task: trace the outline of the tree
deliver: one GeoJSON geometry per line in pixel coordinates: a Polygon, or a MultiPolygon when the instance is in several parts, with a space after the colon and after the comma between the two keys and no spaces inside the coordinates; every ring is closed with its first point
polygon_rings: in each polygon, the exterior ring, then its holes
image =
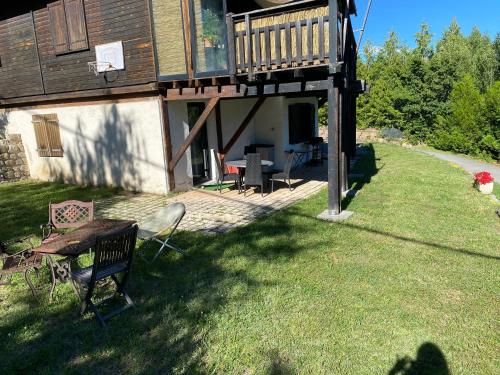
{"type": "Polygon", "coordinates": [[[485,130],[485,134],[482,141],[482,149],[490,155],[494,159],[498,160],[500,155],[500,81],[496,81],[487,91],[484,96],[484,116],[488,125],[488,129],[485,130]]]}
{"type": "Polygon", "coordinates": [[[474,27],[468,39],[469,43],[470,55],[472,58],[472,74],[479,89],[484,93],[488,87],[492,85],[494,81],[497,67],[497,63],[494,49],[489,37],[482,34],[477,27],[474,27]]]}
{"type": "Polygon", "coordinates": [[[459,81],[454,86],[450,98],[450,108],[451,112],[447,117],[439,116],[437,118],[436,130],[431,140],[432,145],[440,149],[453,151],[461,153],[480,154],[480,145],[484,134],[484,130],[486,122],[484,116],[484,99],[475,84],[472,76],[467,74],[459,81]]]}
{"type": "MultiPolygon", "coordinates": [[[[448,29],[443,34],[442,38],[437,44],[436,50],[431,63],[431,67],[436,79],[441,82],[436,93],[438,100],[443,103],[447,102],[451,93],[454,83],[463,78],[465,74],[471,73],[472,59],[468,41],[462,33],[458,24],[454,18],[448,29]]],[[[447,108],[443,108],[445,112],[447,108]]],[[[440,113],[443,115],[447,113],[440,113]]]]}
{"type": "Polygon", "coordinates": [[[500,80],[500,33],[497,33],[497,34],[493,43],[493,48],[495,52],[496,62],[495,80],[500,80]]]}

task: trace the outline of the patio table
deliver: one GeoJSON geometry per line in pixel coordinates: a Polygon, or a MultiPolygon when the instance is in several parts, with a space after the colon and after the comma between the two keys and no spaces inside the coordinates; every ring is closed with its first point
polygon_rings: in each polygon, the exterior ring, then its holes
{"type": "Polygon", "coordinates": [[[127,228],[135,224],[137,221],[129,220],[101,219],[96,219],[70,232],[60,235],[55,239],[32,249],[33,252],[46,255],[50,267],[52,278],[52,284],[49,296],[51,302],[54,289],[57,281],[66,282],[70,279],[71,268],[70,267],[70,261],[95,246],[97,236],[113,231],[127,228]],[[61,262],[54,259],[53,256],[58,256],[70,258],[69,261],[65,261],[61,262]]]}
{"type": "MultiPolygon", "coordinates": [[[[245,159],[240,160],[226,161],[226,165],[238,168],[238,169],[242,169],[246,168],[247,160],[245,159]]],[[[261,160],[261,164],[264,168],[264,166],[269,166],[269,167],[274,165],[274,162],[267,160],[261,160]]]]}

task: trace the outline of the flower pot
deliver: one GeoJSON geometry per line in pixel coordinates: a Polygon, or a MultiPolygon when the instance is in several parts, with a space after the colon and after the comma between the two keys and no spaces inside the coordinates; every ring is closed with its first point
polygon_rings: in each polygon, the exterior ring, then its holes
{"type": "Polygon", "coordinates": [[[480,192],[484,194],[491,194],[493,190],[494,185],[493,182],[488,182],[490,183],[482,184],[477,184],[477,187],[480,192]]]}

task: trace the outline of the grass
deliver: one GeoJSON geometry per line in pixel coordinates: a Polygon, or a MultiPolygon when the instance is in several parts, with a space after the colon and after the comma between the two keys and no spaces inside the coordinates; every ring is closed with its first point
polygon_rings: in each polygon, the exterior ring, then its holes
{"type": "Polygon", "coordinates": [[[500,184],[496,182],[494,184],[493,193],[497,198],[498,199],[500,200],[500,184]]]}
{"type": "MultiPolygon", "coordinates": [[[[361,192],[352,200],[343,202],[356,214],[349,220],[338,225],[319,221],[315,217],[326,206],[326,191],[285,210],[218,237],[182,232],[177,238],[178,244],[190,252],[188,257],[167,253],[151,267],[136,258],[128,290],[138,306],[111,321],[107,330],[101,330],[91,316],[78,317],[76,301],[67,285],[58,287],[54,304],[33,300],[23,284],[0,288],[0,334],[3,339],[0,361],[3,373],[69,373],[304,374],[494,374],[500,366],[499,303],[499,222],[493,201],[474,190],[466,173],[440,160],[392,145],[380,144],[363,157],[358,167],[369,176],[353,183],[361,192]]],[[[43,220],[46,201],[73,197],[90,198],[108,194],[105,190],[80,189],[66,186],[30,182],[0,185],[0,204],[8,230],[2,228],[1,237],[27,233],[43,220]]],[[[156,246],[140,243],[138,251],[150,254],[156,246]]]]}

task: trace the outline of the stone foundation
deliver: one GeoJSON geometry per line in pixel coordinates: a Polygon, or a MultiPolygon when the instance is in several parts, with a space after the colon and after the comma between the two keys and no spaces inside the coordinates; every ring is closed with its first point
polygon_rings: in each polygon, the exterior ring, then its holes
{"type": "Polygon", "coordinates": [[[22,142],[21,135],[17,134],[8,134],[5,139],[0,139],[0,182],[7,181],[12,181],[30,177],[29,169],[25,152],[22,142]]]}

